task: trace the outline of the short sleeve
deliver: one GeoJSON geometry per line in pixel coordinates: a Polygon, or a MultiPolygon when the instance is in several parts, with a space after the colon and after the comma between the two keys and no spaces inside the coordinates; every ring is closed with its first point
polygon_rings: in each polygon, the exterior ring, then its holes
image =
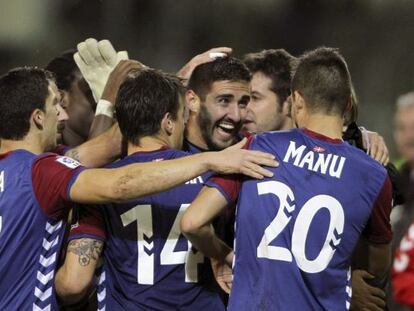
{"type": "Polygon", "coordinates": [[[204,184],[207,186],[216,188],[226,199],[230,203],[235,203],[237,200],[241,185],[241,177],[238,175],[232,175],[222,176],[216,175],[218,176],[213,176],[204,184]]]}
{"type": "Polygon", "coordinates": [[[70,201],[69,194],[70,188],[73,183],[81,172],[86,169],[78,162],[70,158],[53,154],[51,154],[37,159],[32,166],[32,181],[34,193],[39,204],[43,211],[50,217],[56,219],[61,219],[67,212],[70,207],[69,202],[70,201]]]}
{"type": "MultiPolygon", "coordinates": [[[[241,186],[242,179],[242,175],[214,175],[204,184],[207,186],[216,188],[226,199],[230,203],[236,203],[241,186]]],[[[249,149],[254,137],[252,134],[246,133],[247,142],[243,147],[243,149],[249,149]]]]}
{"type": "Polygon", "coordinates": [[[69,240],[79,239],[84,238],[90,238],[105,241],[106,237],[105,224],[102,210],[100,209],[103,207],[88,205],[76,205],[74,212],[74,223],[71,227],[69,236],[69,240]]]}
{"type": "Polygon", "coordinates": [[[377,244],[386,244],[391,242],[392,238],[392,231],[390,223],[390,215],[392,207],[392,186],[388,175],[385,180],[381,190],[374,204],[370,217],[366,226],[363,233],[367,238],[370,243],[377,244]]]}

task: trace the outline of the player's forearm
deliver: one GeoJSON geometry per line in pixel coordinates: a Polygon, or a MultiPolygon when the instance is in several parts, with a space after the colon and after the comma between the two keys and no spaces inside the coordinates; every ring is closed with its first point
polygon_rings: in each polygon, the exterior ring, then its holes
{"type": "Polygon", "coordinates": [[[62,266],[58,271],[55,278],[55,287],[56,293],[60,301],[65,305],[70,305],[75,304],[82,300],[83,298],[87,296],[91,289],[91,286],[81,288],[77,282],[77,280],[71,279],[70,274],[66,266],[62,266]]]}
{"type": "Polygon", "coordinates": [[[391,244],[369,244],[368,270],[368,272],[375,276],[376,278],[381,279],[388,275],[391,264],[391,244]]]}
{"type": "Polygon", "coordinates": [[[120,156],[121,150],[121,145],[122,137],[119,128],[118,124],[114,124],[111,128],[104,133],[90,140],[79,146],[69,150],[65,155],[73,158],[81,163],[86,166],[99,167],[109,163],[113,161],[120,156]]]}
{"type": "Polygon", "coordinates": [[[193,245],[196,248],[200,251],[206,256],[212,258],[221,262],[225,261],[228,254],[231,253],[232,249],[216,236],[213,227],[210,225],[205,225],[201,227],[190,231],[183,232],[184,235],[193,245]]]}
{"type": "Polygon", "coordinates": [[[91,139],[97,137],[102,134],[106,131],[114,124],[115,120],[112,118],[106,115],[102,114],[95,116],[90,128],[89,135],[89,139],[91,139]]]}
{"type": "Polygon", "coordinates": [[[208,153],[204,153],[178,159],[155,162],[141,163],[133,164],[119,168],[113,169],[98,169],[86,170],[80,174],[72,186],[70,194],[72,200],[81,203],[93,203],[120,202],[126,201],[159,192],[165,191],[196,177],[209,170],[210,166],[210,160],[212,155],[208,153]]]}
{"type": "Polygon", "coordinates": [[[122,168],[123,172],[120,172],[118,180],[114,182],[115,195],[117,199],[121,201],[165,191],[196,177],[208,171],[211,167],[211,160],[213,155],[210,153],[199,154],[172,160],[135,164],[127,166],[122,168]]]}

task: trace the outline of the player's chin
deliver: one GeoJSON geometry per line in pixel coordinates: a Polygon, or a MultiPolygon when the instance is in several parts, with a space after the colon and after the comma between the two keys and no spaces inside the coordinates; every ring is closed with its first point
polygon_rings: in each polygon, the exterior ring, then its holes
{"type": "Polygon", "coordinates": [[[250,121],[251,122],[247,122],[243,123],[243,125],[241,129],[241,133],[246,133],[246,132],[250,133],[254,133],[257,132],[257,127],[255,123],[250,121]]]}
{"type": "Polygon", "coordinates": [[[63,137],[62,133],[57,133],[56,136],[56,141],[54,145],[55,145],[54,147],[59,144],[62,144],[63,142],[63,137]]]}

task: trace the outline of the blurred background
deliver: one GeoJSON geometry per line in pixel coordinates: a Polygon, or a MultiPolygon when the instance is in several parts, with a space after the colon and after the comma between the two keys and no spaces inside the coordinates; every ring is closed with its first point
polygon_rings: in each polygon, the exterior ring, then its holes
{"type": "Polygon", "coordinates": [[[294,55],[321,45],[339,47],[348,62],[360,102],[360,124],[383,135],[391,149],[391,156],[397,157],[392,138],[392,118],[396,96],[414,89],[414,1],[408,0],[264,0],[145,0],[0,0],[0,69],[2,73],[15,66],[30,65],[44,66],[51,59],[64,50],[76,47],[77,43],[91,37],[111,40],[117,50],[128,50],[131,58],[135,58],[148,65],[174,73],[194,55],[215,46],[231,46],[236,57],[241,57],[246,53],[271,48],[284,48],[294,55]]]}

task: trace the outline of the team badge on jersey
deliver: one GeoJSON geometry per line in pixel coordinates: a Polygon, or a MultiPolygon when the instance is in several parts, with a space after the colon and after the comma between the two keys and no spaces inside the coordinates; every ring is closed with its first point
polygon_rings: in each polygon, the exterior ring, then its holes
{"type": "Polygon", "coordinates": [[[325,149],[324,148],[319,146],[315,146],[314,148],[313,146],[313,151],[316,152],[320,153],[321,152],[325,152],[325,149]]]}
{"type": "Polygon", "coordinates": [[[56,161],[64,165],[69,168],[74,169],[82,164],[79,163],[79,162],[71,158],[63,156],[64,157],[57,157],[56,161]]]}

